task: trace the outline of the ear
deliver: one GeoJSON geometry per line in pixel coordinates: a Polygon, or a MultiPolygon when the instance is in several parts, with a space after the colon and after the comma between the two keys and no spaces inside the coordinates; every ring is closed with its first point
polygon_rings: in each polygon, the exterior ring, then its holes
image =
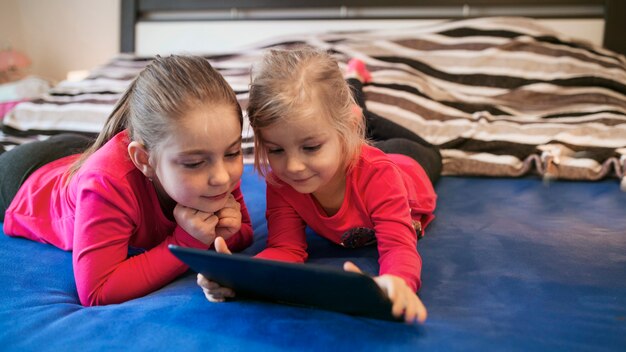
{"type": "Polygon", "coordinates": [[[143,144],[136,141],[132,141],[128,146],[128,152],[129,156],[133,163],[147,178],[152,179],[154,176],[154,170],[149,162],[149,153],[143,144]]]}

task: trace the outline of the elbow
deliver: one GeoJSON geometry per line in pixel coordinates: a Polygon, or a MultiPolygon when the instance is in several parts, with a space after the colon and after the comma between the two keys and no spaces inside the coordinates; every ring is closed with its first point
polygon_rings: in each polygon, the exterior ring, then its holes
{"type": "Polygon", "coordinates": [[[89,307],[105,305],[97,294],[93,294],[89,295],[79,293],[79,298],[81,305],[85,307],[89,307]]]}
{"type": "Polygon", "coordinates": [[[85,307],[89,307],[101,305],[95,297],[88,296],[82,295],[79,294],[79,298],[81,305],[85,307]]]}
{"type": "Polygon", "coordinates": [[[82,306],[87,307],[102,306],[115,303],[121,303],[119,302],[114,302],[109,297],[105,297],[101,289],[96,288],[91,291],[87,292],[87,290],[81,292],[81,290],[78,291],[79,300],[82,306]]]}

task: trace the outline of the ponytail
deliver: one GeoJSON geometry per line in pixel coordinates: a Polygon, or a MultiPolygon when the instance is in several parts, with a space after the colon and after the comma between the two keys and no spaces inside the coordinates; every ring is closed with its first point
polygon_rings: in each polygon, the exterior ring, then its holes
{"type": "Polygon", "coordinates": [[[88,158],[117,134],[127,128],[128,117],[130,106],[130,96],[133,94],[136,80],[135,79],[117,102],[113,110],[107,119],[103,128],[94,142],[90,147],[83,152],[81,156],[67,171],[69,176],[67,179],[67,183],[71,178],[88,158]]]}

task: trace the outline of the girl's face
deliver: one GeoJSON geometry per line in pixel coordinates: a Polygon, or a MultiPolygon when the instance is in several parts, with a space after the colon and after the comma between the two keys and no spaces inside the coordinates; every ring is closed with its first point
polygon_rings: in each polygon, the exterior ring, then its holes
{"type": "Polygon", "coordinates": [[[311,193],[315,196],[319,193],[326,193],[340,190],[345,176],[343,165],[342,147],[339,135],[327,119],[321,116],[317,116],[312,118],[300,119],[275,124],[261,129],[262,144],[266,150],[271,169],[277,177],[291,186],[300,193],[311,193]]]}
{"type": "Polygon", "coordinates": [[[223,208],[231,191],[237,186],[243,171],[243,162],[241,146],[241,128],[238,117],[233,108],[225,104],[215,105],[208,104],[197,107],[179,120],[180,124],[176,126],[170,136],[162,142],[153,164],[156,176],[153,180],[161,198],[192,208],[211,213],[223,208]]]}

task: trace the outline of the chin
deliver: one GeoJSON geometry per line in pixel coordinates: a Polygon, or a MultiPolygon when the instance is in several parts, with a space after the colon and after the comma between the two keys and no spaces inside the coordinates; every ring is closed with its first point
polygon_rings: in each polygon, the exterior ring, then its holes
{"type": "Polygon", "coordinates": [[[226,200],[222,200],[224,201],[212,202],[208,203],[206,202],[200,205],[197,209],[208,213],[213,213],[223,209],[226,204],[226,200]]]}
{"type": "Polygon", "coordinates": [[[299,185],[291,185],[291,187],[299,193],[304,194],[309,194],[314,193],[317,189],[313,187],[307,187],[299,185]]]}

